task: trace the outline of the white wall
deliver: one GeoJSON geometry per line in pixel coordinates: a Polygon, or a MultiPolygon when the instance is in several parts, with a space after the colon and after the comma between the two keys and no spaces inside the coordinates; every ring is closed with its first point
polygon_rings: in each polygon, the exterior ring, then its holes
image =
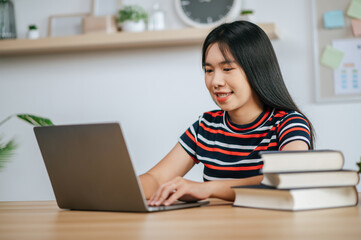
{"type": "MultiPolygon", "coordinates": [[[[174,145],[180,135],[202,112],[217,108],[212,102],[204,86],[201,65],[200,46],[166,47],[79,53],[0,57],[0,120],[14,113],[31,113],[51,118],[57,124],[61,124],[117,121],[122,123],[136,170],[140,174],[147,170],[163,157],[174,145]]],[[[252,0],[248,0],[247,7],[255,8],[258,22],[275,22],[282,33],[281,39],[273,42],[287,86],[299,106],[309,117],[313,123],[317,134],[317,148],[327,148],[343,150],[346,159],[345,168],[356,169],[355,162],[360,160],[361,152],[360,128],[361,110],[361,102],[320,104],[314,102],[314,77],[312,41],[311,0],[252,0]]],[[[0,134],[7,139],[15,137],[19,144],[18,152],[0,173],[0,200],[45,200],[54,198],[48,177],[31,126],[15,118],[0,127],[0,134]]],[[[27,25],[35,23],[41,28],[41,35],[46,37],[47,19],[50,14],[85,12],[90,11],[90,2],[85,0],[48,1],[44,0],[15,0],[18,32],[19,37],[24,37],[27,25]]],[[[174,11],[173,1],[161,0],[162,6],[167,12],[169,28],[184,27],[174,11]]],[[[194,180],[201,180],[202,167],[198,166],[187,176],[194,180]]],[[[149,9],[152,1],[122,1],[139,3],[149,9]]]]}

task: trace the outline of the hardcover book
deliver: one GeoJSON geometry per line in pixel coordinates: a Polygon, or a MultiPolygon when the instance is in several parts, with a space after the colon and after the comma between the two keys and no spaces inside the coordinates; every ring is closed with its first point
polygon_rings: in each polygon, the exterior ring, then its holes
{"type": "Polygon", "coordinates": [[[260,152],[260,155],[263,160],[264,164],[262,170],[263,173],[276,172],[285,172],[308,171],[319,171],[338,170],[342,169],[344,162],[344,157],[341,151],[331,150],[311,150],[307,151],[264,151],[260,152]]]}
{"type": "Polygon", "coordinates": [[[358,194],[355,186],[337,187],[310,188],[294,189],[276,189],[268,186],[262,185],[243,186],[235,187],[233,188],[236,194],[236,197],[233,206],[280,210],[296,211],[303,210],[330,208],[352,206],[358,205],[358,194]]]}
{"type": "Polygon", "coordinates": [[[264,178],[262,184],[280,189],[299,188],[321,187],[342,186],[353,186],[358,184],[359,180],[359,174],[357,171],[347,170],[337,170],[335,171],[321,171],[313,172],[315,171],[308,172],[272,173],[264,173],[264,178]]]}

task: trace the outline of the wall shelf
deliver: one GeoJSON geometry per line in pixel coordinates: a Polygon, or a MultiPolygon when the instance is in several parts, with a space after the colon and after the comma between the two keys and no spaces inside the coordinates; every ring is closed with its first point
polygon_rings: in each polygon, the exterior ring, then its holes
{"type": "MultiPolygon", "coordinates": [[[[89,51],[109,49],[121,49],[143,47],[182,46],[181,45],[201,44],[211,29],[205,28],[186,28],[182,29],[134,33],[128,33],[122,32],[111,34],[88,34],[65,37],[42,38],[34,40],[25,39],[5,40],[0,40],[0,56],[38,54],[46,54],[60,52],[68,52],[89,51]]],[[[276,26],[272,23],[267,23],[263,24],[258,24],[267,34],[270,39],[277,39],[279,36],[276,26]]]]}

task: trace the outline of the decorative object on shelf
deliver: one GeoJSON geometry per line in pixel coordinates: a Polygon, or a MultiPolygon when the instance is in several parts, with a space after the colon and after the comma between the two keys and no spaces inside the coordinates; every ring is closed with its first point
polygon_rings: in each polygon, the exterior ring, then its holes
{"type": "Polygon", "coordinates": [[[40,35],[39,32],[39,31],[36,25],[30,25],[29,24],[28,29],[27,35],[28,39],[38,39],[40,35]]]}
{"type": "Polygon", "coordinates": [[[239,20],[242,20],[251,22],[255,23],[255,14],[253,10],[247,9],[245,9],[240,12],[239,20]]]}
{"type": "Polygon", "coordinates": [[[89,13],[82,13],[78,14],[71,14],[53,15],[49,17],[48,36],[49,37],[69,36],[78,35],[83,33],[83,18],[90,15],[89,13]]]}
{"type": "MultiPolygon", "coordinates": [[[[32,54],[37,54],[41,53],[46,54],[72,52],[89,52],[97,50],[112,49],[125,49],[143,47],[151,48],[156,46],[158,47],[175,46],[196,45],[200,46],[211,29],[208,28],[185,28],[181,29],[176,29],[160,31],[145,32],[134,34],[99,34],[94,42],[94,35],[86,34],[69,37],[49,38],[41,38],[37,41],[34,41],[26,39],[21,39],[4,41],[0,41],[0,57],[7,56],[22,56],[32,54]]],[[[262,28],[271,40],[279,39],[281,36],[275,23],[262,23],[257,25],[262,28]]]]}
{"type": "MultiPolygon", "coordinates": [[[[2,125],[13,117],[17,116],[16,117],[27,122],[32,125],[37,126],[47,126],[54,125],[50,119],[39,117],[34,115],[26,114],[15,114],[17,115],[12,115],[0,122],[0,126],[2,125]]],[[[13,155],[15,150],[16,150],[17,145],[15,141],[16,140],[11,140],[6,143],[5,144],[0,142],[0,169],[3,168],[5,163],[8,162],[13,155]]]]}
{"type": "Polygon", "coordinates": [[[158,3],[154,3],[153,5],[153,9],[149,17],[148,22],[148,30],[152,31],[155,30],[155,31],[160,30],[164,30],[165,28],[165,13],[164,11],[160,9],[160,4],[158,3]]]}
{"type": "Polygon", "coordinates": [[[108,16],[87,16],[83,18],[83,32],[84,34],[95,33],[113,33],[117,32],[117,29],[115,17],[111,15],[106,15],[108,16]]]}
{"type": "Polygon", "coordinates": [[[121,4],[121,0],[92,0],[91,3],[92,12],[92,16],[100,16],[117,15],[118,9],[120,8],[121,4]]]}
{"type": "Polygon", "coordinates": [[[249,2],[250,3],[252,2],[249,0],[243,0],[242,3],[242,8],[240,12],[237,20],[240,20],[247,21],[255,23],[256,19],[255,12],[253,8],[249,6],[249,2]]]}
{"type": "Polygon", "coordinates": [[[17,37],[16,29],[15,16],[15,12],[13,2],[10,0],[0,0],[0,39],[12,39],[17,37]]]}
{"type": "Polygon", "coordinates": [[[212,27],[221,24],[221,23],[235,20],[240,11],[241,7],[241,0],[226,0],[222,1],[216,0],[199,0],[195,1],[189,0],[175,0],[176,11],[182,20],[188,25],[195,27],[212,27]]]}
{"type": "Polygon", "coordinates": [[[118,26],[124,31],[127,32],[141,32],[146,30],[146,22],[148,18],[148,15],[146,11],[141,7],[137,5],[128,5],[130,6],[125,6],[120,9],[118,13],[118,17],[117,20],[119,24],[118,26]]]}

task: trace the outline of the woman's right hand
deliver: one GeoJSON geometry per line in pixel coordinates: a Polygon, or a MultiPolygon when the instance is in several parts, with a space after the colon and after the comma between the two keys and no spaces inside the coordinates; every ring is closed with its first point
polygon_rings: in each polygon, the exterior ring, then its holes
{"type": "Polygon", "coordinates": [[[159,188],[152,196],[148,201],[148,205],[153,206],[158,206],[163,205],[168,206],[172,204],[176,201],[179,200],[188,202],[202,200],[209,198],[211,195],[211,191],[209,187],[207,187],[207,183],[203,183],[187,180],[182,177],[175,177],[174,179],[161,185],[159,188]]]}
{"type": "Polygon", "coordinates": [[[147,172],[140,176],[140,181],[142,185],[143,191],[147,200],[154,196],[157,192],[163,185],[173,181],[182,177],[176,178],[179,176],[183,176],[194,166],[195,162],[188,154],[178,142],[173,149],[155,166],[147,172]]]}

